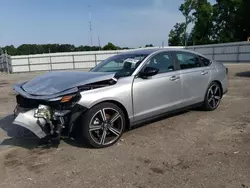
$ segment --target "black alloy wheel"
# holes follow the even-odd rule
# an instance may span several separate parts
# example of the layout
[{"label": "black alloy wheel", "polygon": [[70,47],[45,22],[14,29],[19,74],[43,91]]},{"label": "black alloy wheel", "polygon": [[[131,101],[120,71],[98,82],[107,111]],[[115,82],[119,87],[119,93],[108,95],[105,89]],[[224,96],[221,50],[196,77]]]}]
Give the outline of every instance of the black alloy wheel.
[{"label": "black alloy wheel", "polygon": [[104,102],[106,103],[101,103],[93,107],[85,113],[82,117],[82,135],[84,140],[93,147],[97,148],[101,148],[106,147],[112,145],[117,142],[122,135],[123,132],[126,124],[125,117],[123,111],[116,105],[112,103],[108,103]]},{"label": "black alloy wheel", "polygon": [[216,109],[219,105],[221,101],[222,96],[222,92],[221,88],[219,84],[215,82],[212,82],[209,87],[206,94],[203,106],[204,109],[208,111],[212,111]]}]

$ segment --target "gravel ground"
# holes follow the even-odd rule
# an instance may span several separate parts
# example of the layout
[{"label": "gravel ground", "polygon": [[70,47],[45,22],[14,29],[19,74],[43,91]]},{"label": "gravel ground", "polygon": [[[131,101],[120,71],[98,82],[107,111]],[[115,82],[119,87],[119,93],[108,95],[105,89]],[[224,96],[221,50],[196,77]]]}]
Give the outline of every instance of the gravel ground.
[{"label": "gravel ground", "polygon": [[37,148],[35,140],[24,139],[26,132],[10,124],[11,120],[11,114],[15,105],[15,99],[11,89],[11,84],[31,78],[38,73],[28,74],[0,75],[0,118],[0,138],[1,142],[0,151],[0,188],[17,188],[69,187],[73,188],[92,187],[132,187],[142,188],[163,187],[196,188],[210,187],[215,188],[219,187],[234,188],[250,188],[250,71],[250,65],[244,64],[237,65],[229,65],[230,84],[229,91],[224,97],[218,109],[212,112],[206,112],[194,110],[156,121],[124,133],[122,139],[114,146],[104,149],[90,149],[74,145],[74,142],[66,140],[61,143],[58,148],[49,148],[45,149]]}]

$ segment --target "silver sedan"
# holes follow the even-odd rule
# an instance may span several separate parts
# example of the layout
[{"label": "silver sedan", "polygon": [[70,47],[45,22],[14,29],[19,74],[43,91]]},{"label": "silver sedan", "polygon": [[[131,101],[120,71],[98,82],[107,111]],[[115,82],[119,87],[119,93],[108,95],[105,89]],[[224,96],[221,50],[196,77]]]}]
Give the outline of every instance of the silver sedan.
[{"label": "silver sedan", "polygon": [[35,78],[27,82],[15,85],[14,88],[17,93],[17,106],[15,110],[16,117],[14,123],[27,128],[33,132],[41,139],[48,138],[52,140],[59,140],[62,134],[86,142],[92,146],[97,148],[110,146],[118,141],[125,129],[129,129],[134,126],[157,117],[181,110],[196,107],[201,107],[205,110],[210,111],[215,110],[219,105],[223,95],[227,92],[228,86],[228,69],[222,64],[211,60],[196,52],[179,49],[170,49],[153,49],[135,50],[119,54],[111,57],[105,60],[88,72],[74,71],[62,71],[50,72]]}]

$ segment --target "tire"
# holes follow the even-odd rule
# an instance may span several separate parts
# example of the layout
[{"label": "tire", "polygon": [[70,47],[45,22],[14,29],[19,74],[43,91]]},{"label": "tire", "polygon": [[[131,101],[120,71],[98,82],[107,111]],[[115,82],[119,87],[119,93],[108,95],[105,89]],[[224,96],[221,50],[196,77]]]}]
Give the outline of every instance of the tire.
[{"label": "tire", "polygon": [[[108,102],[104,102],[96,105],[83,114],[81,118],[81,140],[86,142],[86,143],[92,147],[97,148],[102,148],[110,146],[114,144],[119,140],[123,133],[125,128],[126,123],[125,116],[122,110],[116,105],[112,103]],[[112,121],[115,120],[112,124],[111,120]],[[105,116],[102,115],[105,114]]]},{"label": "tire", "polygon": [[206,92],[205,98],[203,104],[203,110],[208,111],[212,111],[216,109],[219,105],[221,101],[222,95],[222,90],[219,84],[215,82],[212,82],[209,86]]}]

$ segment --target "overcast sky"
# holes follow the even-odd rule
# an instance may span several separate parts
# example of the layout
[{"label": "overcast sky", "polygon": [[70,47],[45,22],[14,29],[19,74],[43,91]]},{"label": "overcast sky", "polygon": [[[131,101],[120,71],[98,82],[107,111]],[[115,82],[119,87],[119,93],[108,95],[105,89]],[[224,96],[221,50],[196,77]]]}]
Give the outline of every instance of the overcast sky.
[{"label": "overcast sky", "polygon": [[180,5],[184,0],[2,0],[0,4],[0,16],[1,20],[0,33],[0,46],[12,44],[16,46],[22,44],[66,43],[77,45],[90,45],[89,20],[91,16],[92,24],[93,45],[98,45],[98,34],[100,37],[100,41],[102,46],[108,42],[121,46],[136,47],[148,44],[161,45],[162,41],[167,45],[169,31],[172,29],[176,22],[184,21],[184,18],[178,9]]}]

